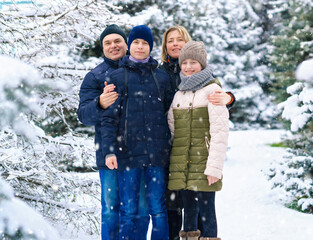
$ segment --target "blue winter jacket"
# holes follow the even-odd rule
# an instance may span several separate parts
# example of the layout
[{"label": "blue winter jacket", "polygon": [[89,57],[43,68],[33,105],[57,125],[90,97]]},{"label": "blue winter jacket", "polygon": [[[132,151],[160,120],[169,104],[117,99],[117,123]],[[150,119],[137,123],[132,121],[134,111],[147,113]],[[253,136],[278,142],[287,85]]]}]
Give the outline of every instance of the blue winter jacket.
[{"label": "blue winter jacket", "polygon": [[99,98],[103,91],[104,83],[107,79],[108,75],[110,75],[114,70],[118,69],[118,61],[114,61],[104,57],[104,61],[86,75],[82,83],[79,94],[80,100],[78,110],[78,118],[84,125],[89,126],[95,126],[95,134],[96,156],[96,163],[98,169],[108,169],[105,164],[105,159],[101,149],[102,142],[100,129],[101,121],[101,112],[105,111],[100,107],[99,102]]},{"label": "blue winter jacket", "polygon": [[158,166],[165,167],[168,165],[170,149],[170,133],[166,114],[173,98],[168,74],[157,68],[158,64],[151,56],[148,63],[136,63],[130,60],[128,55],[120,60],[119,69],[113,72],[110,76],[109,83],[114,83],[119,96],[115,103],[106,110],[102,112],[101,132],[102,140],[102,150],[105,157],[108,154],[116,154],[118,162],[118,170],[122,171],[128,168],[134,168],[146,166]]}]

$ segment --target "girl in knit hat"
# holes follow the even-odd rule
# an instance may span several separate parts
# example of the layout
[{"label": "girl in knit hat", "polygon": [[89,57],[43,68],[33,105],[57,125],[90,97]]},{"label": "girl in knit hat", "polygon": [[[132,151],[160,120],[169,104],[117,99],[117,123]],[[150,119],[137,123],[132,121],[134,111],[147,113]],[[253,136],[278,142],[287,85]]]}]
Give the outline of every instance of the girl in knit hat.
[{"label": "girl in knit hat", "polygon": [[[222,186],[222,171],[227,149],[228,135],[229,130],[228,123],[229,114],[226,106],[217,106],[210,103],[207,97],[208,95],[221,90],[221,85],[218,80],[213,77],[212,68],[207,65],[207,56],[203,42],[189,41],[183,46],[179,55],[179,64],[181,68],[180,76],[181,82],[175,95],[168,114],[168,120],[173,140],[173,144],[170,157],[169,178],[168,188],[171,190],[180,190],[183,201],[184,211],[184,218],[183,229],[180,233],[181,238],[190,240],[203,239],[212,239],[217,240],[217,225],[215,211],[215,192],[221,190]],[[203,228],[202,232],[198,231],[197,221],[199,213],[202,220]]]},{"label": "girl in knit hat", "polygon": [[108,84],[114,83],[119,96],[115,103],[102,112],[101,132],[102,142],[102,150],[105,158],[105,162],[109,169],[118,171],[120,206],[120,215],[119,222],[120,228],[119,239],[134,239],[137,228],[135,219],[139,208],[139,192],[142,175],[145,181],[146,191],[149,213],[152,219],[152,227],[151,240],[168,240],[168,219],[164,195],[166,187],[166,169],[168,165],[170,149],[170,133],[166,116],[172,99],[169,77],[164,71],[158,69],[158,62],[150,56],[153,46],[153,37],[150,28],[144,25],[140,25],[133,28],[129,34],[128,45],[130,56],[123,57],[119,64],[119,70],[113,71],[108,80]]},{"label": "girl in knit hat", "polygon": [[[186,28],[180,25],[170,26],[164,33],[163,36],[161,52],[161,63],[159,68],[167,72],[170,77],[171,86],[173,91],[174,92],[178,91],[178,87],[181,82],[180,75],[180,68],[178,60],[181,49],[186,43],[192,40]],[[182,210],[183,206],[179,191],[174,191],[167,189],[166,192],[166,202],[168,214],[169,224],[169,238],[173,240],[179,240],[179,232],[182,226]],[[225,106],[229,109],[234,105],[235,101],[235,96],[231,92],[218,91],[208,96],[209,101],[215,105],[223,105],[228,104]],[[202,221],[200,217],[198,219],[198,227],[202,232]]]}]

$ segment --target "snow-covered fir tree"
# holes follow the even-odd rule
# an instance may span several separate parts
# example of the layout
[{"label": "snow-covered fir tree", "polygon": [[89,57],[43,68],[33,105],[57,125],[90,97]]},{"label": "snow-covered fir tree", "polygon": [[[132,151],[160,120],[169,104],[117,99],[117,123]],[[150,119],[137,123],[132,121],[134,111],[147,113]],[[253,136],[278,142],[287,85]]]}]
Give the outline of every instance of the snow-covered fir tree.
[{"label": "snow-covered fir tree", "polygon": [[39,127],[35,123],[33,119],[38,120],[43,113],[40,103],[40,95],[47,91],[63,92],[68,88],[63,82],[54,81],[52,85],[49,79],[43,80],[35,68],[20,61],[6,56],[0,56],[0,63],[3,68],[0,75],[0,113],[2,117],[0,123],[0,176],[13,187],[16,197],[26,201],[53,222],[60,221],[70,223],[79,229],[83,229],[87,232],[98,232],[97,223],[99,218],[96,206],[99,206],[99,184],[94,178],[88,175],[68,172],[68,162],[80,167],[87,163],[92,164],[94,148],[92,140],[85,137],[78,137],[70,134],[56,137],[49,136]]},{"label": "snow-covered fir tree", "polygon": [[304,0],[285,0],[281,1],[274,1],[276,8],[269,13],[274,17],[278,17],[281,21],[275,27],[269,48],[269,58],[271,70],[271,91],[274,95],[277,103],[284,101],[289,95],[285,90],[296,81],[294,74],[296,67],[303,61],[309,58],[311,53],[313,52],[313,46],[312,42],[313,40],[312,29],[313,25],[312,8],[312,1]]},{"label": "snow-covered fir tree", "polygon": [[0,40],[0,53],[7,55],[14,56],[37,67],[44,78],[64,81],[71,85],[69,91],[62,93],[49,92],[42,96],[43,100],[49,98],[49,101],[44,101],[42,106],[45,110],[46,115],[44,117],[45,121],[41,121],[40,124],[49,134],[55,136],[71,132],[78,127],[80,127],[76,115],[76,110],[78,103],[78,90],[82,79],[88,70],[94,67],[101,60],[93,58],[83,61],[80,56],[85,48],[89,45],[94,43],[106,25],[114,22],[118,24],[121,21],[111,13],[111,9],[117,8],[103,1],[97,0],[78,1],[60,0],[54,1],[40,0],[28,5],[16,4],[4,5],[0,12],[0,19],[2,23],[0,26],[1,33]]},{"label": "snow-covered fir tree", "polygon": [[[51,227],[50,224],[45,221],[42,216],[41,216],[31,208],[23,202],[15,197],[14,196],[12,188],[5,182],[0,178],[0,239],[9,240],[23,239],[24,240],[54,240],[60,238],[56,230]],[[37,227],[40,225],[40,228]]]},{"label": "snow-covered fir tree", "polygon": [[[40,0],[27,4],[19,4],[15,1],[8,5],[1,5],[0,14],[0,48],[1,60],[0,87],[0,112],[2,116],[0,122],[0,174],[3,179],[10,183],[14,190],[15,196],[26,201],[54,223],[70,224],[80,230],[90,233],[99,232],[100,222],[100,190],[97,175],[86,173],[71,172],[77,170],[92,171],[95,164],[95,148],[92,137],[81,133],[93,131],[80,128],[76,115],[76,111],[78,104],[78,92],[82,79],[88,70],[96,66],[102,60],[94,58],[82,61],[80,55],[85,46],[93,44],[107,24],[120,22],[111,12],[115,7],[104,1],[91,0],[83,1],[74,1],[61,0],[52,1]],[[11,56],[29,64],[27,65],[6,57]]]},{"label": "snow-covered fir tree", "polygon": [[[55,231],[46,223],[41,216],[20,200],[13,196],[13,192],[10,186],[1,179],[9,180],[8,175],[12,178],[17,178],[28,173],[21,167],[17,168],[18,162],[11,165],[10,163],[13,159],[18,160],[14,155],[18,153],[14,141],[20,136],[26,141],[32,141],[40,136],[44,136],[44,132],[33,124],[29,117],[33,114],[38,115],[42,114],[41,107],[37,104],[38,96],[37,91],[43,91],[50,87],[48,82],[41,80],[39,73],[32,67],[16,60],[5,56],[0,55],[0,65],[3,67],[0,74],[0,113],[1,117],[0,124],[0,214],[0,239],[53,239],[58,236]],[[18,181],[24,188],[29,185]],[[38,224],[42,225],[42,229],[38,230]],[[23,147],[18,150],[22,153]],[[31,170],[36,172],[36,167]],[[32,221],[26,220],[26,218],[32,219]],[[23,166],[27,163],[24,161]]]},{"label": "snow-covered fir tree", "polygon": [[305,0],[287,0],[283,1],[275,1],[278,8],[272,11],[273,16],[277,16],[282,20],[272,38],[270,47],[270,53],[269,57],[272,71],[271,76],[272,85],[271,89],[282,112],[282,118],[289,123],[286,126],[291,132],[290,136],[284,139],[288,147],[290,147],[289,154],[277,162],[273,164],[268,174],[270,177],[274,187],[284,189],[289,197],[287,201],[292,202],[294,207],[299,208],[304,211],[313,212],[313,127],[312,122],[313,100],[312,96],[313,90],[313,62],[312,58],[313,46],[313,2]]},{"label": "snow-covered fir tree", "polygon": [[273,187],[281,189],[285,192],[286,197],[284,200],[293,207],[295,207],[307,212],[313,213],[313,131],[312,127],[313,111],[313,59],[309,59],[301,63],[296,70],[296,77],[297,81],[291,86],[287,88],[287,93],[291,95],[287,100],[280,104],[280,106],[283,110],[282,117],[291,122],[291,129],[292,135],[286,140],[290,146],[289,153],[284,158],[273,163],[272,166],[267,173],[271,180]]}]

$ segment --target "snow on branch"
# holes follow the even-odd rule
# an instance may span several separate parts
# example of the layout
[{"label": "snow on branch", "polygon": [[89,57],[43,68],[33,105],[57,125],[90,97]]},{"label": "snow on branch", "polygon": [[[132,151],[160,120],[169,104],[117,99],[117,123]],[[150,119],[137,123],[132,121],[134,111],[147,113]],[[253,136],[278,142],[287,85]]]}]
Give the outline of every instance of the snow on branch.
[{"label": "snow on branch", "polygon": [[48,53],[53,53],[52,45],[57,44],[61,44],[66,46],[70,49],[74,49],[79,45],[83,43],[88,43],[96,40],[105,26],[111,22],[119,22],[118,18],[114,16],[108,8],[115,8],[104,1],[96,0],[80,2],[82,1],[73,2],[68,0],[45,2],[42,6],[31,5],[26,8],[16,6],[16,11],[0,11],[0,22],[3,23],[0,28],[2,35],[0,38],[1,45],[5,44],[1,49],[2,53],[13,55],[20,57],[33,56],[44,56]]},{"label": "snow on branch", "polygon": [[287,92],[292,95],[288,99],[278,106],[283,109],[282,116],[285,119],[291,121],[291,131],[296,132],[302,129],[309,124],[313,117],[313,59],[309,59],[301,63],[298,67],[295,74],[298,81],[292,85],[287,88]]},{"label": "snow on branch", "polygon": [[[24,196],[24,200],[39,211],[53,222],[62,221],[90,233],[98,233],[99,217],[93,206],[100,206],[98,179],[94,179],[94,174],[90,173],[82,174],[68,172],[75,168],[89,169],[91,172],[94,165],[94,144],[92,139],[86,136],[69,132],[62,136],[52,137],[47,135],[44,130],[37,125],[40,119],[50,111],[49,105],[55,103],[58,107],[60,117],[65,119],[64,108],[56,104],[68,97],[68,109],[76,103],[66,94],[67,85],[58,78],[52,80],[43,79],[35,68],[18,60],[5,56],[0,56],[0,65],[4,68],[0,72],[0,164],[0,176],[11,184],[17,196]],[[76,209],[70,212],[69,209]]]},{"label": "snow on branch", "polygon": [[[26,240],[37,239],[42,239],[51,240],[60,239],[60,237],[55,229],[36,212],[23,202],[18,199],[14,197],[13,192],[11,187],[0,178],[0,235],[1,239],[16,239],[16,235],[20,239]],[[37,227],[40,225],[40,228]]]},{"label": "snow on branch", "polygon": [[252,19],[257,22],[260,21],[260,17],[256,14],[248,1],[245,1],[243,2],[247,10],[247,12]]},{"label": "snow on branch", "polygon": [[1,177],[10,183],[15,190],[15,196],[24,200],[39,211],[52,222],[56,223],[59,221],[70,224],[77,228],[90,233],[98,233],[100,224],[93,224],[99,222],[100,190],[98,176],[93,173],[72,173],[67,171],[68,166],[75,165],[75,162],[69,164],[69,161],[75,161],[77,166],[84,165],[83,161],[90,158],[90,163],[94,162],[92,154],[94,145],[92,140],[88,141],[73,136],[71,141],[70,137],[64,138],[54,138],[46,136],[45,138],[38,138],[36,142],[30,143],[12,133],[0,131],[0,167]]}]

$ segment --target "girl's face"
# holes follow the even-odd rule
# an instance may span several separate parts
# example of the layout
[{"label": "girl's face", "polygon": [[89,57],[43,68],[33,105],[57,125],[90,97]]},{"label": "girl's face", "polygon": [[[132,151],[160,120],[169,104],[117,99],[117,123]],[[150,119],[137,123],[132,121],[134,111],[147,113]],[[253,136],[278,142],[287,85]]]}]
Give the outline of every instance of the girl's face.
[{"label": "girl's face", "polygon": [[166,41],[166,49],[168,53],[169,56],[173,58],[178,59],[181,48],[185,45],[186,41],[185,40],[178,30],[175,30],[168,33]]},{"label": "girl's face", "polygon": [[199,72],[202,70],[201,64],[196,60],[192,59],[187,59],[183,61],[181,65],[181,70],[184,76],[190,76]]},{"label": "girl's face", "polygon": [[149,56],[150,52],[150,46],[148,42],[142,39],[134,39],[130,46],[130,55],[136,59],[141,60],[145,59]]}]

